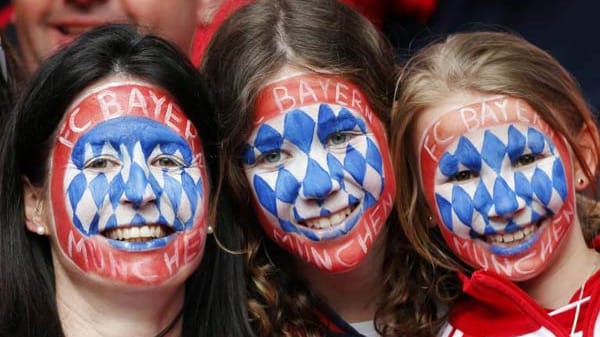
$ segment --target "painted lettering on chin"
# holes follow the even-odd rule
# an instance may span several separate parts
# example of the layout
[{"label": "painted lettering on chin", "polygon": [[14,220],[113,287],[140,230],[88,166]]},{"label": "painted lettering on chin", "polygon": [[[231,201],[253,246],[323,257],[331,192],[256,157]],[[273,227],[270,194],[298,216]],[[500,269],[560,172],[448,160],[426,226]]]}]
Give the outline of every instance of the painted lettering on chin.
[{"label": "painted lettering on chin", "polygon": [[352,235],[353,237],[340,246],[321,248],[318,243],[311,244],[307,244],[306,239],[299,239],[297,235],[293,234],[282,234],[275,230],[272,231],[272,239],[280,246],[285,247],[298,258],[316,266],[321,269],[331,271],[342,268],[347,269],[353,267],[362,261],[362,259],[367,253],[381,229],[385,225],[387,216],[390,212],[393,205],[393,200],[391,194],[386,194],[381,202],[372,207],[361,221],[365,221],[362,226],[357,225],[352,232],[345,235]]},{"label": "painted lettering on chin", "polygon": [[477,265],[479,269],[489,270],[508,277],[515,277],[524,276],[534,272],[533,266],[545,263],[549,259],[561,240],[564,238],[574,217],[574,207],[572,202],[567,202],[560,213],[555,216],[552,221],[532,248],[530,252],[516,259],[511,257],[501,256],[490,253],[483,245],[475,244],[470,240],[460,240],[454,237],[451,242],[452,250],[459,256]]},{"label": "painted lettering on chin", "polygon": [[174,243],[166,247],[161,260],[160,255],[150,258],[145,257],[137,259],[131,258],[130,254],[136,254],[140,256],[144,254],[139,252],[128,252],[118,251],[108,246],[99,247],[96,241],[79,236],[71,229],[68,234],[67,255],[74,261],[80,261],[79,266],[83,271],[95,273],[118,280],[134,283],[142,283],[151,284],[164,278],[172,276],[181,268],[193,262],[203,252],[203,242],[200,230],[196,229],[182,235],[182,240],[175,239]]}]

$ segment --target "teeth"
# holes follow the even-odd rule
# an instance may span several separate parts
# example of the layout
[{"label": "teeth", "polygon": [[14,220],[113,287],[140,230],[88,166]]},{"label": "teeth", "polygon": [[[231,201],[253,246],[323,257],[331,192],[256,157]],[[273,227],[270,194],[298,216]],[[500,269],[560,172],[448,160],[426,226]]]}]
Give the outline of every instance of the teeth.
[{"label": "teeth", "polygon": [[332,227],[337,225],[341,223],[352,213],[352,208],[348,207],[344,209],[335,213],[331,214],[327,217],[323,217],[307,220],[306,221],[306,226],[310,228],[317,229],[322,229]]},{"label": "teeth", "polygon": [[162,226],[156,225],[146,225],[144,226],[138,227],[116,228],[105,232],[103,235],[111,239],[123,241],[136,242],[146,241],[166,236],[167,232]]},{"label": "teeth", "polygon": [[491,235],[486,237],[486,242],[497,243],[516,243],[527,238],[532,235],[535,231],[538,225],[531,225],[516,232],[512,233],[508,233]]}]

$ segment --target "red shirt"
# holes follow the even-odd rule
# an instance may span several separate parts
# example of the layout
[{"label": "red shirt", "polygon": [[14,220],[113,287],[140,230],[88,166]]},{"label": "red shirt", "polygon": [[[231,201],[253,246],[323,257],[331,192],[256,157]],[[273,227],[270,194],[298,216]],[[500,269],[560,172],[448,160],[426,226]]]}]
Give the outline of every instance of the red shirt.
[{"label": "red shirt", "polygon": [[571,337],[585,337],[600,336],[600,270],[592,275],[572,296],[568,305],[556,310],[547,310],[539,305],[514,283],[502,277],[483,271],[477,271],[469,278],[461,274],[464,293],[470,296],[456,304],[451,310],[448,323],[438,335],[446,337],[460,336],[467,337],[484,336],[488,337],[541,336],[569,336],[576,316],[575,332]]}]

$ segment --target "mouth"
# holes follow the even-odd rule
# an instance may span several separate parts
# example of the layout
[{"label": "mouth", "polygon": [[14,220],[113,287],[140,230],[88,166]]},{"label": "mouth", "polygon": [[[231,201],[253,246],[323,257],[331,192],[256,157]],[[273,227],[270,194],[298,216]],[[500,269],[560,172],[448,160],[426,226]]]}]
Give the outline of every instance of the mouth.
[{"label": "mouth", "polygon": [[96,27],[95,25],[60,25],[56,27],[58,31],[64,35],[75,36],[81,35],[82,34]]},{"label": "mouth", "polygon": [[510,233],[503,233],[485,236],[484,239],[487,242],[494,245],[500,245],[508,247],[516,246],[520,244],[530,238],[537,230],[541,225],[541,221],[531,224],[526,227],[514,232]]},{"label": "mouth", "polygon": [[358,205],[352,205],[338,211],[327,216],[320,217],[316,218],[308,219],[303,222],[299,223],[299,225],[309,228],[319,230],[325,229],[337,226],[344,222],[353,212]]},{"label": "mouth", "polygon": [[487,236],[480,238],[490,245],[489,249],[493,254],[501,256],[513,256],[521,254],[529,250],[540,237],[543,230],[552,220],[548,218],[543,218],[538,220],[538,221],[516,231],[511,233],[504,233]]},{"label": "mouth", "polygon": [[120,227],[108,229],[100,233],[103,236],[109,239],[124,242],[129,242],[133,243],[140,242],[146,242],[166,237],[174,233],[173,229],[167,226],[156,224],[152,225],[135,226],[125,227]]},{"label": "mouth", "polygon": [[334,227],[344,222],[352,213],[356,207],[356,205],[350,206],[340,210],[327,216],[309,219],[303,222],[299,223],[299,225],[309,228],[318,230],[323,229]]}]

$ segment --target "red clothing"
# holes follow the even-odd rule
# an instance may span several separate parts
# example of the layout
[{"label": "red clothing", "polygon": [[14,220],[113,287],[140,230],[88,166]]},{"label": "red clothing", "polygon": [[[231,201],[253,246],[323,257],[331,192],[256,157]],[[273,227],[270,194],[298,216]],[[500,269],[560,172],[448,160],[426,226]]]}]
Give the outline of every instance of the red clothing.
[{"label": "red clothing", "polygon": [[14,10],[13,5],[9,3],[8,4],[4,4],[0,5],[0,30],[6,28],[10,23]]},{"label": "red clothing", "polygon": [[584,284],[571,298],[569,304],[556,310],[546,310],[539,305],[514,283],[506,279],[484,271],[477,271],[469,278],[461,274],[463,285],[463,292],[471,297],[459,302],[451,311],[448,323],[442,330],[438,336],[451,337],[475,337],[484,336],[488,337],[543,336],[570,336],[573,323],[577,314],[575,333],[570,337],[585,337],[600,336],[600,270],[591,276]]},{"label": "red clothing", "polygon": [[[437,0],[342,0],[340,1],[354,8],[365,16],[376,26],[381,28],[386,14],[390,13],[395,13],[414,16],[424,21],[431,15],[436,6]],[[226,0],[216,12],[210,25],[198,27],[194,40],[194,44],[192,48],[191,59],[198,66],[201,62],[203,54],[209,43],[210,39],[214,34],[220,25],[236,10],[245,4],[252,2],[254,0]]]}]

